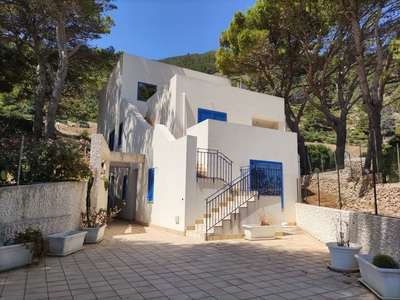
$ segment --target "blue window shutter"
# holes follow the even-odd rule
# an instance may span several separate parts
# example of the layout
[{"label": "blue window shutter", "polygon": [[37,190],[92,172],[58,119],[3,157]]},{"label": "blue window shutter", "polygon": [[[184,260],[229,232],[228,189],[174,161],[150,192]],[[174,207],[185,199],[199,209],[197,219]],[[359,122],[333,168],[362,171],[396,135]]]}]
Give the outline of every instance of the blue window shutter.
[{"label": "blue window shutter", "polygon": [[227,114],[223,112],[219,112],[216,111],[215,110],[214,115],[212,119],[226,122],[227,120]]},{"label": "blue window shutter", "polygon": [[155,168],[150,168],[148,172],[148,191],[147,200],[149,201],[153,201],[154,199],[154,180]]},{"label": "blue window shutter", "polygon": [[128,176],[126,175],[124,175],[123,180],[122,195],[122,200],[125,201],[126,201],[126,196],[127,186],[127,182]]},{"label": "blue window shutter", "polygon": [[224,112],[222,112],[198,108],[198,123],[199,123],[207,119],[212,119],[222,121],[227,121],[227,114]]},{"label": "blue window shutter", "polygon": [[111,131],[109,135],[109,143],[108,143],[110,151],[114,151],[115,135],[115,129]]},{"label": "blue window shutter", "polygon": [[118,148],[121,148],[122,144],[123,130],[123,123],[122,121],[119,125],[118,136]]}]

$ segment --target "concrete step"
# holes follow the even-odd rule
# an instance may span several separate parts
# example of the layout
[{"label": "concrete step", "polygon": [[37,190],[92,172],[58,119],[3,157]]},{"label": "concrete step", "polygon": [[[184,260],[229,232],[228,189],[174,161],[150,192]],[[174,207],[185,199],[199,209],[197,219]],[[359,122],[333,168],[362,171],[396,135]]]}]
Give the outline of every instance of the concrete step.
[{"label": "concrete step", "polygon": [[193,230],[187,230],[186,232],[186,236],[192,238],[193,238],[204,241],[206,240],[205,237],[205,233],[201,231]]}]

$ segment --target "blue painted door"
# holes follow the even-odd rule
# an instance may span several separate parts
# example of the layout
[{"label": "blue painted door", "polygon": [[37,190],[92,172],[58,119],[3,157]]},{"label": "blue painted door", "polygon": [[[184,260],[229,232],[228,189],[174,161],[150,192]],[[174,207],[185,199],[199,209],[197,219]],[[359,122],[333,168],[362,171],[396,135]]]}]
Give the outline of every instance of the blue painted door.
[{"label": "blue painted door", "polygon": [[284,208],[283,188],[282,175],[282,162],[276,162],[256,160],[250,160],[250,184],[251,190],[258,190],[259,195],[281,195],[281,207]]},{"label": "blue painted door", "polygon": [[114,151],[115,134],[115,130],[112,130],[109,135],[109,139],[108,144],[110,151]]},{"label": "blue painted door", "polygon": [[226,122],[227,120],[227,114],[224,112],[222,112],[210,110],[199,108],[198,111],[198,123],[199,123],[207,119],[210,119],[222,121]]},{"label": "blue painted door", "polygon": [[152,168],[148,170],[148,190],[147,199],[149,202],[153,202],[154,198],[154,178],[155,168]]}]

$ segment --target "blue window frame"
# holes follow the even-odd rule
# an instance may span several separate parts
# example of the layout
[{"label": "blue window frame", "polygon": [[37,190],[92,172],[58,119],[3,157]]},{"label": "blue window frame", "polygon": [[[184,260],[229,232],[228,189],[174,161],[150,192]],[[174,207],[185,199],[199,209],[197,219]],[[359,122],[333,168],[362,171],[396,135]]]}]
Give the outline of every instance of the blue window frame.
[{"label": "blue window frame", "polygon": [[122,121],[119,125],[118,134],[118,148],[121,148],[122,146],[123,129],[123,123]]},{"label": "blue window frame", "polygon": [[150,168],[148,172],[148,186],[147,201],[152,202],[153,202],[154,198],[154,182],[155,168]]},{"label": "blue window frame", "polygon": [[152,84],[140,82],[138,82],[137,96],[137,100],[142,101],[146,101],[153,95],[157,92],[157,86]]},{"label": "blue window frame", "polygon": [[198,108],[198,123],[199,123],[207,119],[210,119],[222,121],[226,122],[227,120],[227,114],[224,112],[222,112]]},{"label": "blue window frame", "polygon": [[250,160],[250,190],[258,190],[259,195],[281,195],[281,207],[284,208],[283,188],[282,177],[282,163],[278,162],[255,160]]},{"label": "blue window frame", "polygon": [[128,176],[126,175],[125,174],[123,178],[122,193],[122,201],[126,201],[127,188],[127,184]]},{"label": "blue window frame", "polygon": [[115,129],[111,131],[109,135],[109,139],[108,142],[109,140],[108,144],[110,151],[114,151],[115,135]]}]

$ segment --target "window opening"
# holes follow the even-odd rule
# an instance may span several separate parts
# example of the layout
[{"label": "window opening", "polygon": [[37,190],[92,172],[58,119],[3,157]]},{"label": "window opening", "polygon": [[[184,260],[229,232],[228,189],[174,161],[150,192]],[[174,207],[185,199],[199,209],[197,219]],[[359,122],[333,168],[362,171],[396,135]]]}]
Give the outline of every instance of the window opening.
[{"label": "window opening", "polygon": [[138,82],[138,89],[137,96],[137,100],[142,101],[146,101],[157,92],[157,87],[156,85],[140,82]]}]

